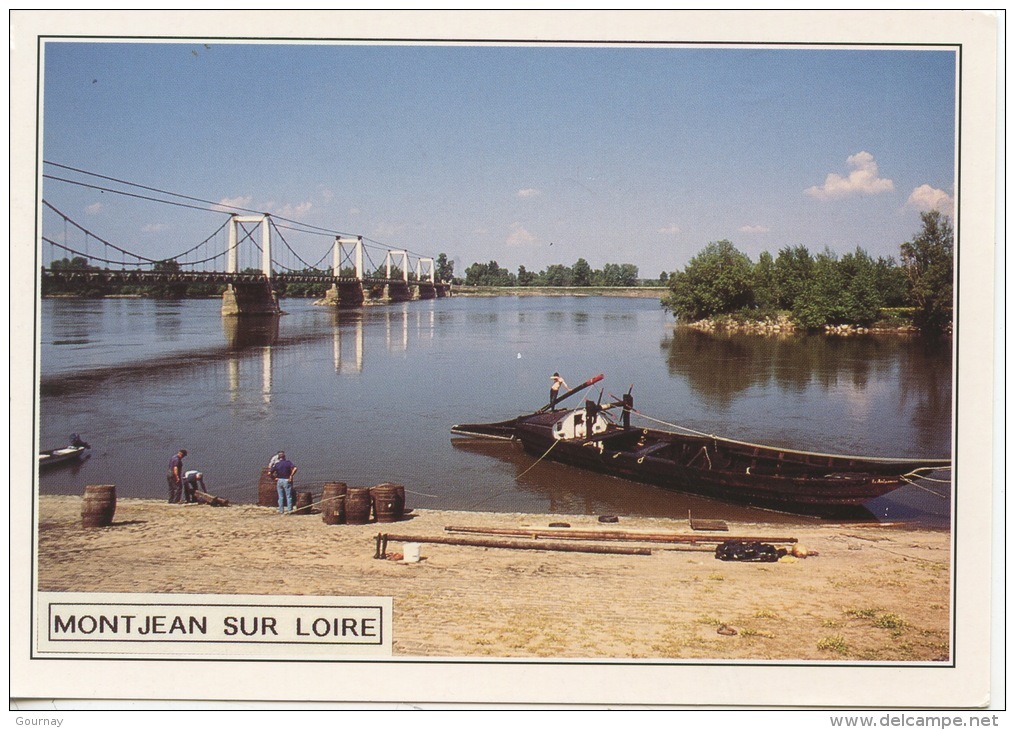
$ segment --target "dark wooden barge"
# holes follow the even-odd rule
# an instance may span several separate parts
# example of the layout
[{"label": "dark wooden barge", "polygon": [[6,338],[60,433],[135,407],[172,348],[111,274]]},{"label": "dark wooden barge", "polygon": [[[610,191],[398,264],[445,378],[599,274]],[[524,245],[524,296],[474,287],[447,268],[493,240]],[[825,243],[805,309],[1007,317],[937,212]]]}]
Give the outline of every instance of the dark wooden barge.
[{"label": "dark wooden barge", "polygon": [[[828,517],[844,514],[873,499],[893,491],[926,471],[951,468],[949,458],[927,459],[866,457],[810,452],[756,444],[701,434],[686,434],[650,428],[630,427],[633,402],[628,394],[623,400],[603,406],[587,400],[583,408],[565,411],[547,409],[496,423],[454,425],[451,430],[454,435],[519,442],[529,453],[588,470],[678,491],[779,511]],[[612,409],[622,409],[621,423],[617,423],[607,412]],[[568,395],[589,386],[591,382],[573,390]]]}]

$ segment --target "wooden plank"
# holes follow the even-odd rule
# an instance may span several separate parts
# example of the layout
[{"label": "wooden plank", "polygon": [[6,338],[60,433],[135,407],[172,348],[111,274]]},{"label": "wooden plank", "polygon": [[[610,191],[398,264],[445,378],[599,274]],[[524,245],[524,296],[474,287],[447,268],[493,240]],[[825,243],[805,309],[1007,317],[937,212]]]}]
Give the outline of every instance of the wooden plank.
[{"label": "wooden plank", "polygon": [[211,506],[229,506],[230,502],[226,499],[211,495],[207,492],[195,491],[194,496],[197,502],[210,505]]},{"label": "wooden plank", "polygon": [[625,531],[601,531],[562,529],[548,530],[538,530],[457,526],[446,526],[445,531],[455,533],[464,533],[518,537],[526,537],[533,540],[546,539],[573,540],[612,541],[697,544],[702,543],[717,543],[729,540],[738,540],[743,542],[796,543],[798,538],[792,537],[768,536],[750,536],[706,535],[671,533],[644,533]]},{"label": "wooden plank", "polygon": [[728,526],[726,522],[722,520],[699,519],[689,518],[689,523],[692,530],[699,531],[728,531]]},{"label": "wooden plank", "polygon": [[647,548],[599,545],[560,544],[533,541],[521,542],[483,538],[469,538],[438,536],[418,536],[383,534],[378,536],[385,545],[388,541],[439,544],[491,548],[591,553],[602,554],[637,555],[651,555],[651,550]]}]

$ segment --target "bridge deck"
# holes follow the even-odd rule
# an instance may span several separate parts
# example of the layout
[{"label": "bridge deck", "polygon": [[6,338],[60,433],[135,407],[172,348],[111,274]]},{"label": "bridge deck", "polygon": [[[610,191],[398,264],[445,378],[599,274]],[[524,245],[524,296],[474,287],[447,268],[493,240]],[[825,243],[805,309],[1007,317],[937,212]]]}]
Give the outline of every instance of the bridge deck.
[{"label": "bridge deck", "polygon": [[428,281],[376,278],[369,277],[361,280],[355,277],[336,276],[325,274],[299,273],[277,273],[267,278],[263,273],[189,272],[180,271],[168,272],[157,272],[138,270],[116,270],[48,269],[43,267],[42,278],[61,281],[100,281],[112,283],[160,283],[191,282],[237,284],[252,284],[260,282],[295,283],[358,284],[371,286],[386,285],[431,286],[439,287],[448,285]]}]

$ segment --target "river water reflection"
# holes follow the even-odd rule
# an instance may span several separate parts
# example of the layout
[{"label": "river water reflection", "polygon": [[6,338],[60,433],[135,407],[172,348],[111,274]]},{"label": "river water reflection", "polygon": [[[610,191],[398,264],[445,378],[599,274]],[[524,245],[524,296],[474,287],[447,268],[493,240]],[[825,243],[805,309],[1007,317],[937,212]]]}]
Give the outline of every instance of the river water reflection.
[{"label": "river water reflection", "polygon": [[[136,299],[44,300],[41,309],[40,443],[43,448],[65,444],[69,433],[81,433],[92,445],[92,456],[79,466],[40,475],[41,493],[81,493],[86,484],[113,483],[124,497],[165,497],[165,464],[178,447],[188,449],[187,467],[204,470],[210,491],[237,502],[255,502],[258,472],[273,452],[283,448],[300,468],[298,486],[318,491],[326,480],[365,486],[387,481],[406,485],[409,506],[440,509],[673,516],[805,521],[801,518],[759,512],[539,462],[509,444],[480,444],[449,437],[454,423],[500,420],[537,409],[548,400],[549,375],[558,370],[572,386],[595,374],[606,373],[604,399],[633,387],[637,408],[654,419],[732,438],[795,448],[881,456],[939,457],[951,453],[952,388],[950,343],[896,335],[846,338],[719,336],[677,329],[655,299],[601,297],[457,297],[337,311],[287,299],[285,317],[240,322],[220,317],[218,300],[163,302]],[[867,505],[873,517],[946,526],[950,518],[949,484],[904,488]]]}]

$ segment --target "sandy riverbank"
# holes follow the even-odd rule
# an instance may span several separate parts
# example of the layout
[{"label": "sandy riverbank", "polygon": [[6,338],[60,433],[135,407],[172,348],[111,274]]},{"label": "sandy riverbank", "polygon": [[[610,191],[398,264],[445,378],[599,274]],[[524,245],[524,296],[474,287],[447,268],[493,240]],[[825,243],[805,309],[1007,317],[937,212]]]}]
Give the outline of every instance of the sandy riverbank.
[{"label": "sandy riverbank", "polygon": [[[800,526],[730,523],[728,535],[794,537],[816,555],[793,562],[735,563],[716,560],[711,547],[649,545],[652,555],[613,555],[422,544],[422,562],[410,564],[374,558],[377,533],[443,536],[448,525],[544,529],[552,522],[566,522],[574,529],[692,533],[686,519],[628,518],[604,526],[593,516],[577,516],[415,511],[398,524],[326,525],[319,515],[281,517],[271,507],[174,505],[149,500],[119,499],[112,527],[87,529],[81,526],[81,497],[43,496],[38,511],[38,588],[43,591],[392,596],[394,609],[393,649],[396,656],[440,656],[859,661],[943,661],[949,657],[951,552],[949,532],[893,526],[828,524]],[[401,552],[401,543],[391,543],[388,552]]]}]

